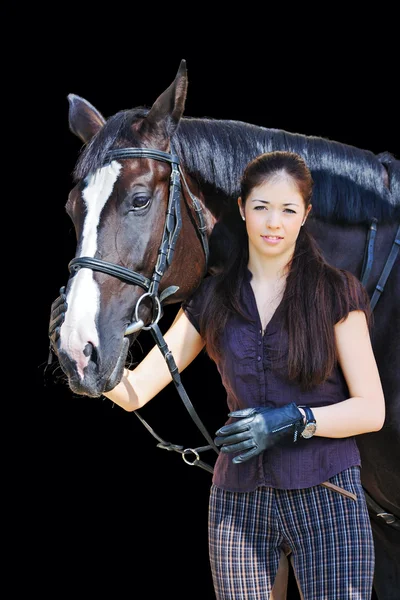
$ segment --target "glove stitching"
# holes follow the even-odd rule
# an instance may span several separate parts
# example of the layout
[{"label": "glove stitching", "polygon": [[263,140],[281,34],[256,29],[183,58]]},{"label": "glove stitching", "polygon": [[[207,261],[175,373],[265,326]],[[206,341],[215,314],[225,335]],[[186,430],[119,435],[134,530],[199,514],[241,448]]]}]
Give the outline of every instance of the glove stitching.
[{"label": "glove stitching", "polygon": [[293,423],[291,423],[286,425],[285,425],[279,428],[275,429],[272,430],[272,433],[275,433],[282,430],[287,428],[293,426]]}]

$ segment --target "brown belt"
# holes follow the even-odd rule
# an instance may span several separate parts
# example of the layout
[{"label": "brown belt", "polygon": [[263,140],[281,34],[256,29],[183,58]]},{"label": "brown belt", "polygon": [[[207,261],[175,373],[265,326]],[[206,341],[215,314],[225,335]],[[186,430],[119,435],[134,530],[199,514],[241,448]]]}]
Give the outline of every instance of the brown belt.
[{"label": "brown belt", "polygon": [[328,481],[321,483],[320,485],[324,486],[331,490],[339,493],[357,502],[357,498],[356,494],[352,493],[347,490]]}]

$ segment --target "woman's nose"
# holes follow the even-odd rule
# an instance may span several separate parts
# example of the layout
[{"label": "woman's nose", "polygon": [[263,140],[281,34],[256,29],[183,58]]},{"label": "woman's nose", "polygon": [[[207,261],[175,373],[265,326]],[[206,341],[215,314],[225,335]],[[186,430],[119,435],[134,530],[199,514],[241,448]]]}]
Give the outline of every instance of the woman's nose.
[{"label": "woman's nose", "polygon": [[267,223],[269,227],[271,227],[275,228],[280,227],[281,223],[281,219],[279,211],[275,211],[271,210],[267,212]]}]

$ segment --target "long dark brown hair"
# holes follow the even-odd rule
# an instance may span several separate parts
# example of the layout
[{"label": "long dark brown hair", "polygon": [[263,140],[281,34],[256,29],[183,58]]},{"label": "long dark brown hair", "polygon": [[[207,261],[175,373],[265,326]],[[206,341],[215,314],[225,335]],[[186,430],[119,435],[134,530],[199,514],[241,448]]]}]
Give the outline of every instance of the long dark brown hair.
[{"label": "long dark brown hair", "polygon": [[[296,243],[294,253],[289,265],[282,305],[285,326],[288,332],[289,342],[287,365],[289,378],[297,383],[305,390],[310,389],[326,380],[334,368],[337,358],[334,334],[334,324],[347,316],[351,310],[363,310],[366,314],[368,325],[372,325],[368,294],[355,276],[348,272],[329,265],[324,258],[315,240],[305,227],[301,227]],[[217,362],[221,352],[220,341],[222,332],[229,323],[229,315],[237,314],[248,320],[249,316],[241,304],[241,291],[249,258],[247,231],[238,211],[237,219],[230,226],[230,258],[222,272],[209,278],[199,320],[201,336],[205,339],[207,354]],[[253,189],[281,174],[292,179],[304,201],[305,210],[311,204],[313,181],[309,168],[299,154],[283,151],[263,153],[248,164],[240,181],[241,197],[243,205]]]}]

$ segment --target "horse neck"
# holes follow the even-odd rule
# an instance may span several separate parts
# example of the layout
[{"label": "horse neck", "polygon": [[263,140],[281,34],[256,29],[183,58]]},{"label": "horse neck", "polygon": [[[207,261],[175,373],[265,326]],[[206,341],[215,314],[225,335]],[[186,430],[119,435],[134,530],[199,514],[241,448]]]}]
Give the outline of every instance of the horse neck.
[{"label": "horse neck", "polygon": [[239,196],[239,180],[247,163],[261,153],[276,150],[286,150],[296,152],[303,156],[311,170],[315,181],[313,203],[315,216],[325,220],[353,223],[370,222],[374,217],[380,222],[388,222],[400,216],[400,198],[387,187],[381,160],[371,152],[326,139],[261,127],[241,122],[204,119],[182,119],[173,141],[186,172],[194,178],[203,192],[206,206],[217,219]]},{"label": "horse neck", "polygon": [[[371,297],[383,273],[387,259],[392,251],[398,234],[399,222],[375,223],[375,236],[371,244],[369,240],[370,227],[366,224],[345,224],[321,221],[320,219],[308,218],[307,226],[316,240],[328,262],[336,267],[350,271],[361,280],[363,275],[364,262],[369,246],[371,251],[368,256],[370,267],[369,274],[365,286],[370,297]],[[388,302],[390,306],[396,294],[387,291],[392,288],[398,288],[399,282],[399,272],[400,262],[398,258],[390,271],[385,292],[379,302],[379,309]]]}]

